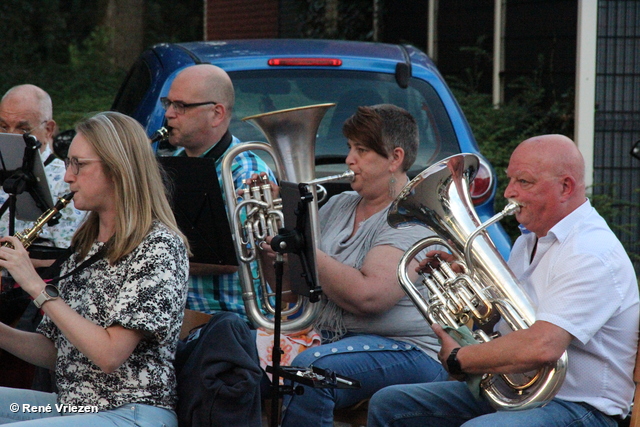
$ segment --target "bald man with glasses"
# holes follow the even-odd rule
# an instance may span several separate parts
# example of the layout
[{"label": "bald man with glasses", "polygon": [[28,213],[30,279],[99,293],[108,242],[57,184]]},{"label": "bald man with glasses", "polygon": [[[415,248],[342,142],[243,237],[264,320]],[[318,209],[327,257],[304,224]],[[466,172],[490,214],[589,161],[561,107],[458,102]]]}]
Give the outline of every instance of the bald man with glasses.
[{"label": "bald man with glasses", "polygon": [[[214,162],[219,182],[223,184],[221,164],[225,154],[229,149],[242,143],[228,131],[235,100],[233,84],[226,72],[220,68],[209,64],[201,64],[185,68],[175,78],[166,97],[161,98],[169,131],[169,141],[173,146],[180,147],[176,152],[177,156],[209,158]],[[187,308],[210,314],[221,311],[228,311],[236,313],[248,322],[236,266],[190,263],[189,291],[187,301]],[[244,181],[251,178],[252,174],[266,173],[275,183],[275,177],[264,161],[250,151],[245,151],[236,157],[232,163],[234,188],[243,188]],[[255,292],[261,292],[258,285]]]},{"label": "bald man with glasses", "polygon": [[[39,87],[29,84],[24,84],[13,87],[6,92],[0,101],[0,132],[23,135],[32,134],[41,144],[39,150],[53,201],[69,191],[69,187],[64,181],[65,166],[62,160],[55,157],[52,150],[52,145],[56,124],[52,117],[52,104],[50,96]],[[37,243],[42,245],[63,248],[69,247],[72,235],[84,217],[84,213],[74,208],[71,202],[67,207],[62,210],[62,216],[57,225],[44,228]],[[0,236],[5,236],[9,234],[9,214],[7,210],[0,220]],[[33,226],[34,222],[15,220],[15,233],[20,232]],[[52,263],[53,259],[33,259],[35,267],[42,267]],[[8,197],[4,190],[0,188],[0,206],[6,201]]]}]

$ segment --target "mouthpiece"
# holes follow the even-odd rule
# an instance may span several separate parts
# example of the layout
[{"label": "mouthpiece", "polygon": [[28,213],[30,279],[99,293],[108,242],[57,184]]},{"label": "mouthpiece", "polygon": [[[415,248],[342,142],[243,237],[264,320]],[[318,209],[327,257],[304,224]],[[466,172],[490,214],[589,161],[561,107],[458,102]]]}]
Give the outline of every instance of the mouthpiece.
[{"label": "mouthpiece", "polygon": [[55,210],[58,211],[62,210],[72,199],[75,193],[73,192],[69,192],[60,197],[58,201],[54,207]]},{"label": "mouthpiece", "polygon": [[159,129],[151,136],[150,141],[152,143],[160,142],[164,141],[168,139],[171,128],[167,126],[168,127],[162,127]]},{"label": "mouthpiece", "polygon": [[350,182],[354,181],[355,174],[352,170],[348,170],[343,173],[329,176],[315,179],[309,182],[308,184],[313,184],[317,185],[325,183],[342,179],[345,179]]},{"label": "mouthpiece", "polygon": [[508,199],[508,203],[504,208],[502,212],[503,216],[512,215],[518,213],[520,210],[521,205],[516,201],[512,199]]}]

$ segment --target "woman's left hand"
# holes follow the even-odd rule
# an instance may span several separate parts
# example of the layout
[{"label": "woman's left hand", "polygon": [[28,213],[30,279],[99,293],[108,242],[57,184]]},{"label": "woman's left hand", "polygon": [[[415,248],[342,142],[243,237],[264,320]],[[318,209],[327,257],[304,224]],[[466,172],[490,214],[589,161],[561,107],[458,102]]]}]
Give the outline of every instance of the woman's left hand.
[{"label": "woman's left hand", "polygon": [[42,289],[42,281],[32,264],[27,251],[24,247],[19,239],[13,236],[0,238],[0,245],[6,242],[11,244],[14,248],[4,245],[0,247],[0,267],[7,269],[15,281],[28,293],[32,296],[39,294]]}]

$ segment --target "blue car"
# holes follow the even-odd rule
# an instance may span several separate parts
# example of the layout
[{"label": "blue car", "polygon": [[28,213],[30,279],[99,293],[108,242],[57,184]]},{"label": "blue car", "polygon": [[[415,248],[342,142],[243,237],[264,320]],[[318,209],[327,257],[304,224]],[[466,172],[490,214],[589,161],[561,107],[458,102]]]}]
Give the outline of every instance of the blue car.
[{"label": "blue car", "polygon": [[[164,124],[164,112],[159,99],[167,95],[172,81],[179,71],[194,64],[211,63],[224,69],[232,79],[236,94],[236,102],[230,131],[242,141],[264,141],[266,137],[256,128],[241,118],[272,111],[324,103],[336,103],[335,107],[328,110],[319,127],[315,148],[317,177],[345,171],[346,141],[341,131],[343,122],[361,105],[391,103],[406,109],[417,119],[420,132],[420,146],[417,159],[408,175],[413,177],[435,162],[451,155],[463,152],[478,154],[481,158],[481,168],[472,185],[471,195],[476,210],[482,221],[492,216],[496,185],[495,172],[482,156],[463,113],[433,62],[422,52],[412,46],[335,40],[268,39],[157,44],[144,52],[130,70],[115,99],[112,109],[130,115],[144,125],[150,136]],[[504,257],[508,255],[511,240],[498,224],[489,228],[492,239]],[[172,147],[158,147],[162,152]]]}]

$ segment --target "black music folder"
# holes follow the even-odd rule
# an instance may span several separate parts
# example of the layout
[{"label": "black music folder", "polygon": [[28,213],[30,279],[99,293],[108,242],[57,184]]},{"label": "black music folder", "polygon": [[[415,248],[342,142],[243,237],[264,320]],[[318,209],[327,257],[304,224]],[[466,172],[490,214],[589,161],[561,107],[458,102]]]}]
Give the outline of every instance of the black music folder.
[{"label": "black music folder", "polygon": [[[32,170],[22,170],[24,164],[25,150],[30,150],[26,146],[23,135],[0,133],[0,184],[3,184],[6,179],[10,178],[13,174],[21,171],[26,174],[30,174],[34,180],[34,182],[26,184],[32,188],[16,196],[16,210],[15,215],[17,219],[28,221],[35,221],[45,211],[54,205],[44,169],[43,163],[38,149],[34,147]],[[39,206],[34,199],[34,196],[38,197],[42,204]],[[32,195],[29,190],[34,193]]]},{"label": "black music folder", "polygon": [[[300,234],[302,246],[298,252],[288,254],[289,279],[291,289],[295,294],[304,296],[311,297],[312,292],[316,292],[316,297],[320,287],[318,281],[318,275],[315,256],[316,244],[315,239],[319,239],[321,236],[313,236],[311,222],[309,216],[308,209],[305,210],[301,209],[301,195],[298,183],[293,183],[285,181],[280,181],[280,195],[282,199],[283,209],[283,213],[285,220],[285,228],[288,230],[296,229]],[[315,199],[307,203],[316,203]]]},{"label": "black music folder", "polygon": [[191,262],[222,265],[238,265],[234,244],[222,194],[215,167],[215,163],[210,159],[185,157],[156,157],[166,172],[169,179],[172,208],[179,227],[189,240],[193,255],[190,259]]}]

